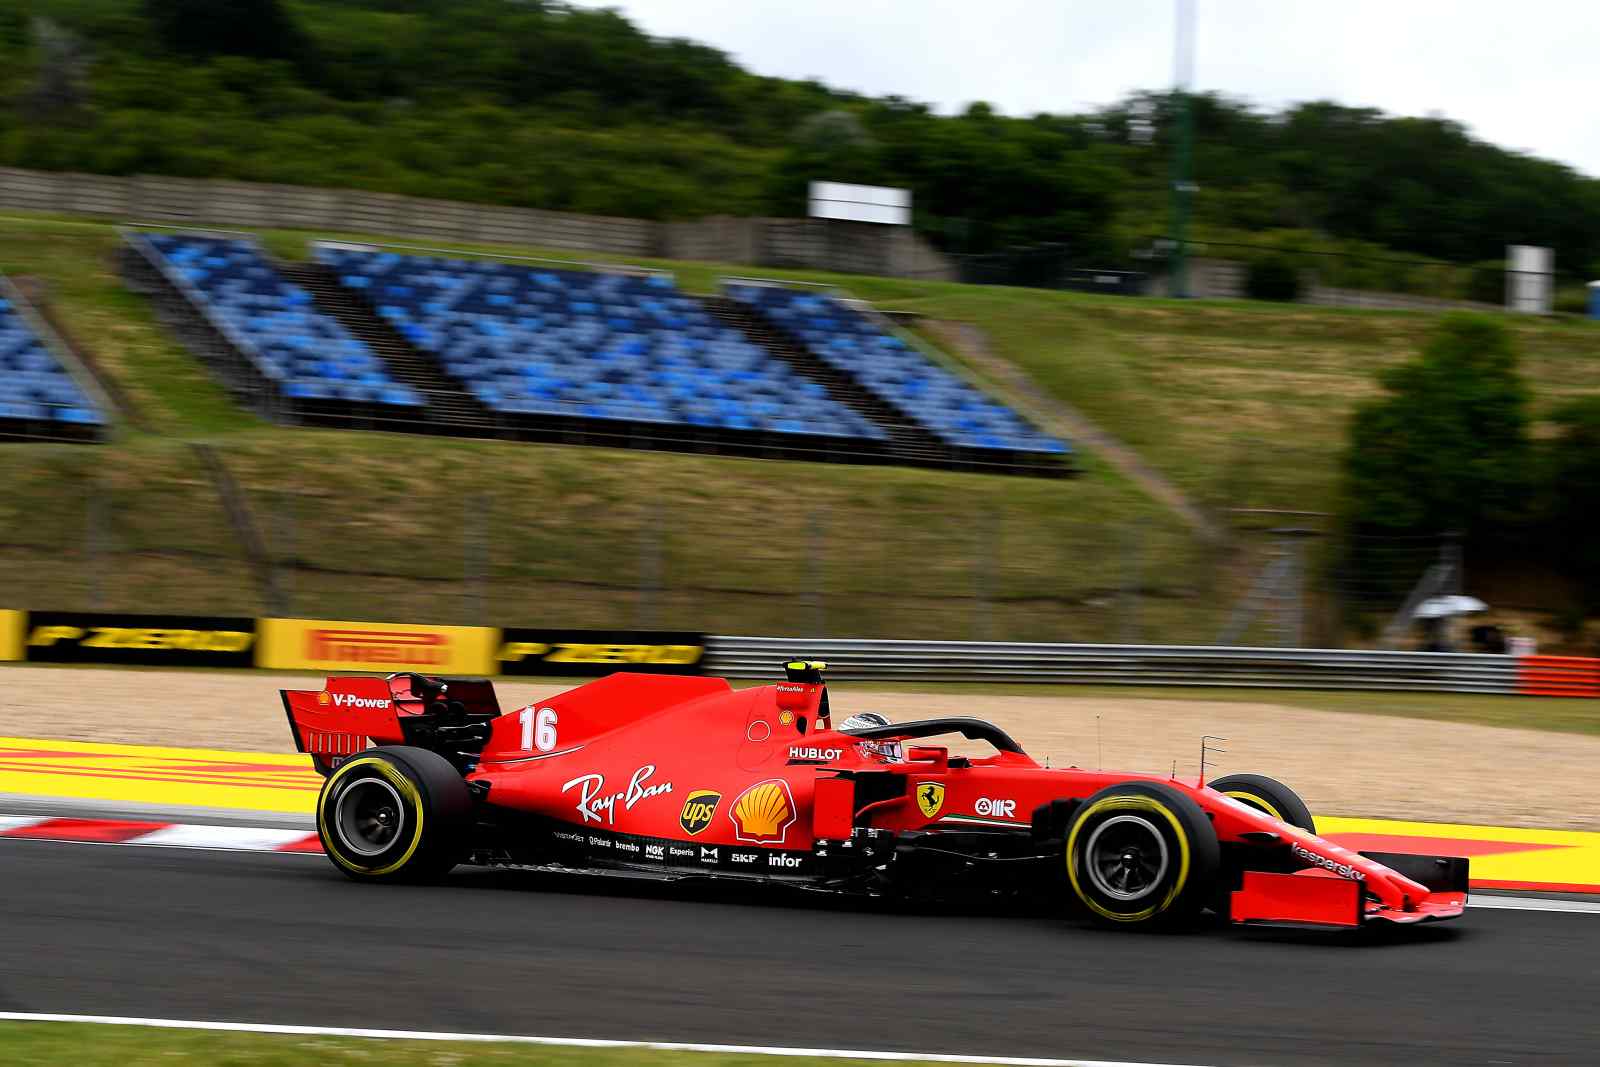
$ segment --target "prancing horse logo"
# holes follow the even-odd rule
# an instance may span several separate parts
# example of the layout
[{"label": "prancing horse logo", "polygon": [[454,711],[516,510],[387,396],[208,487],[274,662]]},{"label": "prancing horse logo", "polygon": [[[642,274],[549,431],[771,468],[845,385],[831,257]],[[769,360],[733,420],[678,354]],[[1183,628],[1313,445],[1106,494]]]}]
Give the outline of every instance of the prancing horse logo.
[{"label": "prancing horse logo", "polygon": [[945,795],[945,787],[943,783],[933,782],[922,782],[916,786],[916,797],[919,808],[925,817],[931,819],[937,816],[942,808]]}]

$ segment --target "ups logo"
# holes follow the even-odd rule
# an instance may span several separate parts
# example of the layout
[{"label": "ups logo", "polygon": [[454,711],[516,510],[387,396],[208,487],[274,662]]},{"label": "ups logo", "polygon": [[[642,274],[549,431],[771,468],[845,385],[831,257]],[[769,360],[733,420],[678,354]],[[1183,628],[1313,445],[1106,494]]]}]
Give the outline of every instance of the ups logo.
[{"label": "ups logo", "polygon": [[720,792],[709,790],[698,790],[690,793],[686,798],[680,816],[680,825],[685,832],[692,836],[701,832],[710,824],[716,812],[722,796]]}]

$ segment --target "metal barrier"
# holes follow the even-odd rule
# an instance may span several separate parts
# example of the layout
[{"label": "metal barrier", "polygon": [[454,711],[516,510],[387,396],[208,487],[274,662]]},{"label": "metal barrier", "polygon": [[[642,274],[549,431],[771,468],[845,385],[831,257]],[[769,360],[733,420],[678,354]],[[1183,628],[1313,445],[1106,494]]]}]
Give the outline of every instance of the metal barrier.
[{"label": "metal barrier", "polygon": [[1238,647],[937,642],[710,636],[707,641],[706,673],[734,677],[774,677],[783,659],[796,656],[826,660],[831,680],[1062,683],[1115,685],[1430,691],[1511,695],[1519,691],[1519,657],[1499,655]]},{"label": "metal barrier", "polygon": [[1600,698],[1600,661],[1592,658],[1556,656],[1519,656],[1519,692],[1531,695]]}]

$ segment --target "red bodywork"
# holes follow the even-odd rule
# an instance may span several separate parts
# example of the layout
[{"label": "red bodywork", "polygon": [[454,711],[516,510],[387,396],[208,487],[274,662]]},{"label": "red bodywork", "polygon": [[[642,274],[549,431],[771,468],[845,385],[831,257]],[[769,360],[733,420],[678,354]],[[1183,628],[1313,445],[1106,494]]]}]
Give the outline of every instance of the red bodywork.
[{"label": "red bodywork", "polygon": [[[487,724],[487,739],[465,775],[488,808],[540,816],[624,865],[648,862],[634,842],[666,843],[687,860],[714,853],[718,872],[727,870],[727,855],[754,856],[749,873],[778,876],[862,828],[897,832],[990,829],[1029,833],[1036,812],[1056,801],[1083,799],[1119,781],[1158,781],[1191,797],[1210,818],[1221,845],[1275,856],[1265,870],[1251,870],[1248,861],[1229,907],[1234,921],[1353,926],[1375,919],[1406,923],[1454,917],[1465,907],[1464,872],[1457,888],[1433,889],[1373,858],[1344,849],[1193,781],[1161,775],[1044,767],[1020,750],[971,757],[951,756],[947,746],[880,735],[869,741],[831,728],[824,685],[792,682],[737,690],[714,678],[615,674],[495,717],[487,682],[449,682],[452,694],[470,691]],[[424,713],[405,677],[330,679],[322,692],[284,692],[299,748],[316,756],[323,771],[366,745],[411,743],[402,720]],[[904,775],[906,787],[899,794],[860,803],[856,781],[863,775]]]}]

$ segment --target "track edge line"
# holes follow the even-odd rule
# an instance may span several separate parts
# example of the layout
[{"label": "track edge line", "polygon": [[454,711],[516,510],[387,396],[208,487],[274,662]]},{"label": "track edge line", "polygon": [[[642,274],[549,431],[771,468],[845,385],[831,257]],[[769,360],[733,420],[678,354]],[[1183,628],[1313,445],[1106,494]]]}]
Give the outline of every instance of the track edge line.
[{"label": "track edge line", "polygon": [[1002,1065],[1013,1067],[1207,1067],[1203,1065],[1160,1064],[1147,1062],[1021,1057],[968,1056],[951,1054],[803,1048],[771,1046],[514,1035],[504,1035],[277,1024],[0,1011],[0,1022],[67,1023],[208,1031],[420,1041],[476,1043],[504,1043],[593,1048],[629,1048],[662,1051],[825,1058],[880,1061]]}]

